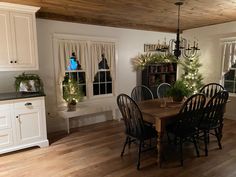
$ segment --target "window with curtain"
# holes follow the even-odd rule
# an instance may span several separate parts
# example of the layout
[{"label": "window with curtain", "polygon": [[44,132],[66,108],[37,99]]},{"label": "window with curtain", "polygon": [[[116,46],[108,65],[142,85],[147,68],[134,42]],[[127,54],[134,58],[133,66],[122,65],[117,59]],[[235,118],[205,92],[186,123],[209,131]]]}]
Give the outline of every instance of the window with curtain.
[{"label": "window with curtain", "polygon": [[93,68],[92,74],[93,80],[93,95],[97,95],[110,94],[112,93],[112,85],[113,79],[112,69],[114,64],[115,52],[115,44],[113,43],[106,43],[92,42],[90,48],[91,46],[91,56]]},{"label": "window with curtain", "polygon": [[61,39],[57,39],[56,44],[57,48],[55,52],[57,53],[55,58],[58,58],[58,67],[56,67],[56,78],[58,85],[57,92],[59,96],[59,104],[64,102],[62,98],[64,89],[63,90],[63,85],[65,85],[69,78],[76,80],[78,84],[82,90],[87,99],[98,96],[112,95],[114,91],[115,69],[115,64],[116,48],[115,42],[100,41],[86,40],[75,40]]},{"label": "window with curtain", "polygon": [[85,96],[86,96],[86,65],[87,55],[83,53],[86,52],[88,47],[86,43],[87,42],[73,41],[67,41],[61,40],[59,45],[60,51],[60,56],[61,60],[65,60],[63,61],[64,67],[62,73],[64,78],[62,84],[62,94],[64,94],[64,85],[68,83],[68,79],[72,79],[76,81],[82,90]]},{"label": "window with curtain", "polygon": [[236,41],[232,41],[228,42],[224,42],[223,47],[223,66],[222,64],[223,72],[223,80],[224,86],[226,90],[232,93],[236,93]]}]

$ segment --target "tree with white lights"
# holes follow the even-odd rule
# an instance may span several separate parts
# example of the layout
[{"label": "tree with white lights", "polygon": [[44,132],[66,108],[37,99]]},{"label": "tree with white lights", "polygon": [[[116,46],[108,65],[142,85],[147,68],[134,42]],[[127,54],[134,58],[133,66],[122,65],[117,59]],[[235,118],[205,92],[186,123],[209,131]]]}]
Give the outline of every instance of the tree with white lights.
[{"label": "tree with white lights", "polygon": [[202,83],[203,78],[202,74],[199,73],[199,69],[202,65],[199,61],[199,57],[197,56],[193,58],[188,58],[184,59],[184,61],[180,63],[182,66],[184,72],[183,73],[181,77],[186,86],[190,89],[192,93],[197,93],[202,86],[203,86],[203,81]]}]

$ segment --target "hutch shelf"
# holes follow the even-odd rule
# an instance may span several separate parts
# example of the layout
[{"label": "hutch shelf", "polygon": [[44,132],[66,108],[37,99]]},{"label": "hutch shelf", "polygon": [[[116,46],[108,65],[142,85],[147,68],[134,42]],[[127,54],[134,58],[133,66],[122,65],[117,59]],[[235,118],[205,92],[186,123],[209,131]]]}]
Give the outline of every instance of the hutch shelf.
[{"label": "hutch shelf", "polygon": [[157,63],[153,64],[150,64],[146,66],[141,75],[141,84],[146,86],[150,88],[152,91],[155,98],[157,97],[156,90],[159,84],[164,83],[164,82],[167,83],[171,84],[176,81],[177,68],[177,64],[175,63]]}]

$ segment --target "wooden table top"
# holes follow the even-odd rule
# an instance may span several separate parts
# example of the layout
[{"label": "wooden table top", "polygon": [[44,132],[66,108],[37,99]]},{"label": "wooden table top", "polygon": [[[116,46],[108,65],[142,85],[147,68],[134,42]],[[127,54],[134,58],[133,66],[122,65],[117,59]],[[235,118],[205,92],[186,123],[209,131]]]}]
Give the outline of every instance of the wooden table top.
[{"label": "wooden table top", "polygon": [[[166,107],[164,107],[164,108],[160,106],[161,104],[161,100],[159,99],[155,99],[153,100],[149,100],[143,101],[139,103],[138,104],[138,105],[140,109],[143,114],[143,116],[147,115],[152,117],[156,119],[163,119],[170,118],[176,116],[179,112],[180,109],[184,102],[178,103],[180,102],[167,101],[166,103]],[[211,99],[209,98],[206,99],[206,104]],[[227,103],[231,101],[229,100],[228,100]]]},{"label": "wooden table top", "polygon": [[145,114],[154,117],[156,119],[163,119],[172,117],[177,115],[183,103],[171,102],[166,101],[166,107],[160,107],[161,103],[159,99],[155,99],[153,100],[149,100],[143,101],[139,103],[138,104],[139,107],[141,111],[144,115],[145,117]]}]

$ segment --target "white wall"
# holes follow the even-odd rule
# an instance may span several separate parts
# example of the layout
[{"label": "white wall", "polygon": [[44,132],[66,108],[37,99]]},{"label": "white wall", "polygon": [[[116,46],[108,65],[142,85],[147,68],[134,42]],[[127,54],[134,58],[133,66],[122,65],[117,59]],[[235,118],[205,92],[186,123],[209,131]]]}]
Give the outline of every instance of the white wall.
[{"label": "white wall", "polygon": [[[46,105],[47,112],[51,113],[47,120],[48,122],[48,131],[55,131],[63,128],[64,124],[60,119],[54,116],[56,105],[55,83],[54,72],[53,50],[52,47],[52,34],[57,33],[90,36],[98,37],[113,38],[118,40],[118,68],[117,66],[118,74],[117,87],[118,93],[125,93],[130,94],[131,90],[136,84],[136,73],[132,71],[132,66],[130,60],[131,58],[136,56],[139,53],[143,53],[143,48],[145,43],[155,43],[159,40],[162,41],[166,37],[168,41],[176,35],[169,33],[165,33],[145,31],[118,28],[97,26],[93,25],[88,25],[73,23],[54,21],[49,20],[37,19],[38,46],[39,50],[39,73],[42,78],[44,82],[46,95]],[[84,120],[81,120],[80,125],[98,121],[101,120],[105,120],[103,115],[100,115],[100,117],[96,117],[96,119],[86,117]]]},{"label": "white wall", "polygon": [[[214,82],[220,83],[221,78],[222,56],[221,51],[222,53],[222,49],[220,43],[220,39],[232,37],[236,37],[236,22],[230,22],[228,23],[227,23],[198,28],[193,29],[184,31],[184,36],[189,39],[193,39],[195,36],[199,41],[199,45],[201,53],[200,60],[200,61],[203,65],[200,70],[200,71],[203,75],[205,83]],[[231,102],[227,104],[226,115],[226,117],[233,119],[236,119],[236,108],[235,110],[236,103],[236,99],[235,95],[230,97]]]}]

